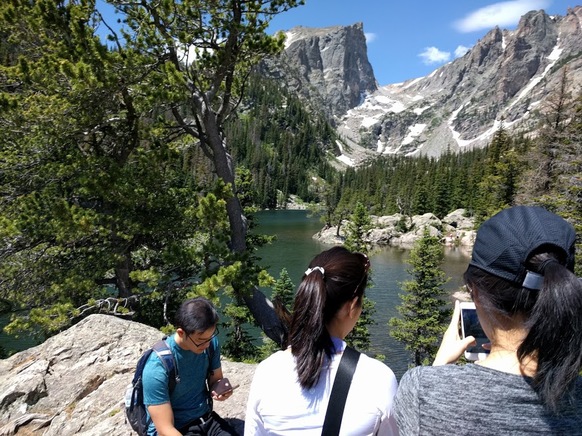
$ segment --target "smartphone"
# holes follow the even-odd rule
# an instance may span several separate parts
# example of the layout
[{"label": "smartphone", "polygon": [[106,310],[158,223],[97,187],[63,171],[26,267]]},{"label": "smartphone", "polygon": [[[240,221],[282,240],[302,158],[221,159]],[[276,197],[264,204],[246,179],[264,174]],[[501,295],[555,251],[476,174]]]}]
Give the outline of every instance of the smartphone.
[{"label": "smartphone", "polygon": [[475,307],[474,302],[460,302],[461,316],[461,325],[462,337],[473,336],[476,340],[476,345],[472,346],[469,346],[465,352],[465,357],[469,360],[475,361],[484,359],[490,351],[483,348],[482,345],[490,342],[482,328],[479,321]]},{"label": "smartphone", "polygon": [[237,385],[233,386],[229,381],[228,378],[222,378],[218,380],[217,380],[211,388],[211,392],[212,391],[216,392],[217,395],[224,395],[224,394],[237,388],[239,386]]}]

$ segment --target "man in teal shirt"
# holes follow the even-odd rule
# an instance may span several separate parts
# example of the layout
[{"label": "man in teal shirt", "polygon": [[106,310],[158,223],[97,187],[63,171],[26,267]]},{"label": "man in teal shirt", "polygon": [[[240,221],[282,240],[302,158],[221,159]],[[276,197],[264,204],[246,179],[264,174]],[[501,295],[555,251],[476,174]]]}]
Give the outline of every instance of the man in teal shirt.
[{"label": "man in teal shirt", "polygon": [[[212,388],[215,383],[223,377],[220,360],[220,348],[217,336],[218,315],[213,305],[206,298],[198,297],[184,302],[177,311],[174,324],[177,331],[165,341],[172,352],[180,381],[176,384],[171,396],[169,390],[169,375],[156,353],[152,353],[144,368],[143,375],[144,402],[151,420],[148,430],[148,436],[237,435],[233,428],[212,410],[210,396],[214,400],[222,401],[230,397],[232,391],[217,395]],[[207,382],[212,392],[208,392]]]}]

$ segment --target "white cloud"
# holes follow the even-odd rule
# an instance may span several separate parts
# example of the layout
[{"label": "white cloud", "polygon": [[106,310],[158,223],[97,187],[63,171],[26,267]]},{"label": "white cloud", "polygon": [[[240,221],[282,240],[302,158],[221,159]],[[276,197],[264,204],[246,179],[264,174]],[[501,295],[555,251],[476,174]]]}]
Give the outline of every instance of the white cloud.
[{"label": "white cloud", "polygon": [[512,0],[497,3],[481,8],[471,13],[462,19],[454,23],[454,26],[459,32],[466,33],[483,30],[488,30],[496,26],[504,27],[516,25],[522,15],[532,10],[543,9],[547,8],[552,0]]},{"label": "white cloud", "polygon": [[427,65],[442,63],[449,61],[451,56],[450,52],[442,51],[435,47],[427,47],[423,52],[418,55],[423,59],[423,63]]},{"label": "white cloud", "polygon": [[375,33],[365,33],[366,42],[369,43],[370,43],[376,40],[377,36]]},{"label": "white cloud", "polygon": [[461,57],[465,54],[470,50],[470,48],[462,45],[460,45],[454,50],[455,58]]}]

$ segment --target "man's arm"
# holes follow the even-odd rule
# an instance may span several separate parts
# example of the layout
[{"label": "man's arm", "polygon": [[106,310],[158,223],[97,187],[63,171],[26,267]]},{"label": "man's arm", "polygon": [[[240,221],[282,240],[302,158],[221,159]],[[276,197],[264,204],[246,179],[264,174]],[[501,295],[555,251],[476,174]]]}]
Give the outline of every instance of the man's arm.
[{"label": "man's arm", "polygon": [[159,436],[183,436],[174,426],[174,417],[170,402],[158,405],[149,405],[148,410]]},{"label": "man's arm", "polygon": [[222,378],[223,378],[223,374],[222,369],[221,367],[218,368],[210,371],[208,375],[208,386],[211,387],[213,386],[215,382]]}]

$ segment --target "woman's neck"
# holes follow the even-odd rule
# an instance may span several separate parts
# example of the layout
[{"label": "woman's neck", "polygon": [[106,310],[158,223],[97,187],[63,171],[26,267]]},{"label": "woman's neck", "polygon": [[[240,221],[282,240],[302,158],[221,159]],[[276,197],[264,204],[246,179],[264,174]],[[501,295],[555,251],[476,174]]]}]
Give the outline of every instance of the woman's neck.
[{"label": "woman's neck", "polygon": [[527,356],[520,362],[517,355],[517,351],[527,334],[527,330],[520,328],[505,330],[497,330],[493,338],[491,338],[491,348],[489,354],[484,360],[475,362],[477,364],[503,372],[531,377],[535,375],[537,368],[537,360],[532,356]]}]

